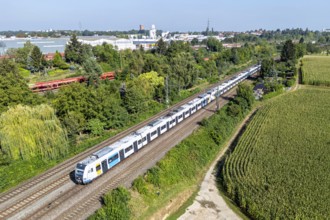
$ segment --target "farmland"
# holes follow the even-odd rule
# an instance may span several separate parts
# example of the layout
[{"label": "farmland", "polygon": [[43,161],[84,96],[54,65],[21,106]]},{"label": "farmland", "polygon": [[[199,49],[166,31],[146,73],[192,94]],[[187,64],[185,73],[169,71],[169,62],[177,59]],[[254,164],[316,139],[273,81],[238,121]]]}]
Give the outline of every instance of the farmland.
[{"label": "farmland", "polygon": [[227,158],[221,168],[220,180],[228,196],[249,216],[254,219],[327,219],[330,215],[328,204],[330,204],[330,190],[329,186],[330,178],[330,116],[329,112],[330,106],[330,90],[325,88],[305,88],[295,92],[279,97],[262,107],[255,115],[238,141],[233,151]]},{"label": "farmland", "polygon": [[330,86],[330,57],[328,56],[305,56],[302,61],[303,65],[302,66],[302,73],[303,83],[306,84],[315,85]]}]

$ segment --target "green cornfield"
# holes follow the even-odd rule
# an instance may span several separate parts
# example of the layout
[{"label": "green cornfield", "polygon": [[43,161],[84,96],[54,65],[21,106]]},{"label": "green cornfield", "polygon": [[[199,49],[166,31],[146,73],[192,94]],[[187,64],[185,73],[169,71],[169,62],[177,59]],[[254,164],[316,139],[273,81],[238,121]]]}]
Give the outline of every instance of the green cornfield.
[{"label": "green cornfield", "polygon": [[330,86],[330,56],[305,56],[302,60],[302,79],[304,84],[314,85],[329,86]]},{"label": "green cornfield", "polygon": [[238,141],[234,149],[226,159],[221,169],[220,180],[229,197],[252,219],[329,219],[330,215],[330,134],[330,90],[325,88],[305,88],[277,98],[260,109],[255,115]]}]

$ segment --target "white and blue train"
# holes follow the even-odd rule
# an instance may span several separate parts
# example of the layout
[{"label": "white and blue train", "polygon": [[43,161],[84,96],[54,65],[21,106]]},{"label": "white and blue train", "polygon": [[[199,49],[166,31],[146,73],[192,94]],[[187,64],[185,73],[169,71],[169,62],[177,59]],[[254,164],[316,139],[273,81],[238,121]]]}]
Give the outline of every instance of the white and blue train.
[{"label": "white and blue train", "polygon": [[233,77],[229,80],[211,89],[206,93],[200,95],[193,100],[179,107],[174,109],[165,116],[159,118],[138,130],[110,145],[94,153],[77,164],[75,170],[75,179],[78,183],[85,184],[92,182],[96,178],[105,173],[121,161],[138,151],[149,143],[187,118],[199,110],[207,105],[221,95],[251,75],[260,70],[260,65],[256,65],[245,71]]}]

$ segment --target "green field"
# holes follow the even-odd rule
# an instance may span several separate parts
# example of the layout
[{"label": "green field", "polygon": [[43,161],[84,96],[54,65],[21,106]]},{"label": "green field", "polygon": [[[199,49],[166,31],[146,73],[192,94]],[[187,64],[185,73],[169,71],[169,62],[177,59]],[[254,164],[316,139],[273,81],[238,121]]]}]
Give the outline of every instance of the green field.
[{"label": "green field", "polygon": [[330,56],[305,56],[302,61],[303,62],[302,71],[302,79],[304,84],[317,85],[330,86]]},{"label": "green field", "polygon": [[229,197],[233,199],[247,215],[254,219],[328,219],[330,215],[330,174],[329,170],[330,166],[330,90],[318,88],[305,88],[289,94],[276,98],[259,110],[253,118],[240,138],[233,152],[228,156],[223,165],[220,180]]}]

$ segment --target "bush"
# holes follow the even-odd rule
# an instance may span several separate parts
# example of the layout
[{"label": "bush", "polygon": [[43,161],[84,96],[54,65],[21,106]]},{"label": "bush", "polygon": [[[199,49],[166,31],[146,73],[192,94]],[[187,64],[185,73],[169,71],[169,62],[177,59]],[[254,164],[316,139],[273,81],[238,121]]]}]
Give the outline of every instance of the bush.
[{"label": "bush", "polygon": [[132,188],[138,192],[142,195],[147,195],[148,191],[147,192],[146,184],[142,176],[139,176],[138,178],[133,181]]},{"label": "bush", "polygon": [[292,87],[295,83],[295,79],[291,79],[286,81],[286,86],[288,87]]},{"label": "bush", "polygon": [[89,120],[87,125],[88,127],[88,129],[94,136],[98,136],[102,134],[104,130],[104,127],[106,124],[102,122],[98,119],[91,119],[92,120]]},{"label": "bush", "polygon": [[123,188],[124,187],[119,187],[119,188],[112,190],[110,193],[106,194],[103,200],[104,204],[103,208],[99,209],[96,213],[89,218],[89,220],[98,220],[102,219],[107,220],[130,219],[131,215],[131,212],[129,206],[129,202],[131,197],[130,194],[127,189]]}]

